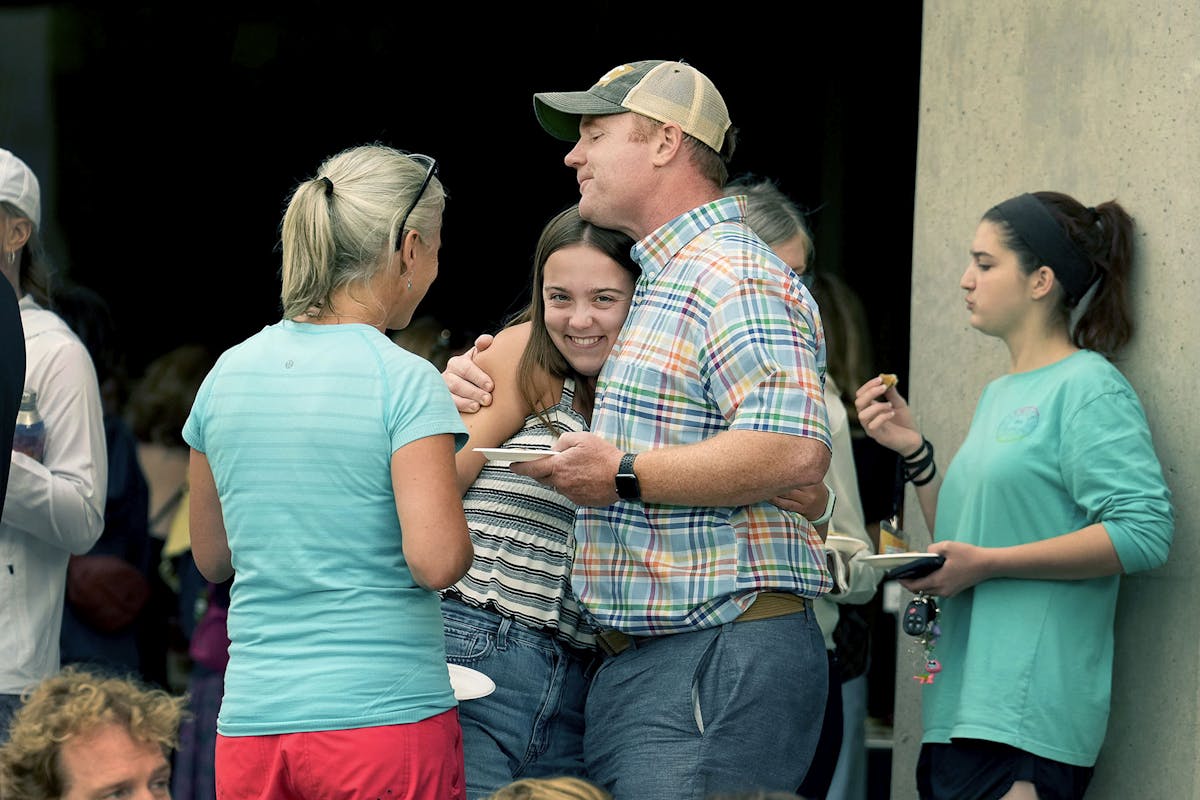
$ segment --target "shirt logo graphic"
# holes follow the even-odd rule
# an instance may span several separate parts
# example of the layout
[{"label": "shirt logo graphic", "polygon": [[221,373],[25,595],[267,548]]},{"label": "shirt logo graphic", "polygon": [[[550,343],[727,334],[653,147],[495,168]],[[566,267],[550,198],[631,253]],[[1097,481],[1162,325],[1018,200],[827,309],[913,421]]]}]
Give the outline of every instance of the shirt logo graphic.
[{"label": "shirt logo graphic", "polygon": [[1037,406],[1026,406],[1015,410],[1002,420],[997,430],[996,437],[997,442],[1012,442],[1025,438],[1033,432],[1039,423],[1040,415]]}]

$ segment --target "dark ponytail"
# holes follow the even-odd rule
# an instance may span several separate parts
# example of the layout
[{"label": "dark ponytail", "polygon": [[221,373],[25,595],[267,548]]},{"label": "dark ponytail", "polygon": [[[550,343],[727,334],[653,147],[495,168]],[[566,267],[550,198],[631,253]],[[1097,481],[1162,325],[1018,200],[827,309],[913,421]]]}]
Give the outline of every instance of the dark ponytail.
[{"label": "dark ponytail", "polygon": [[1069,196],[1052,192],[1040,192],[1035,195],[1046,204],[1064,227],[1067,233],[1091,259],[1097,270],[1098,282],[1091,299],[1071,332],[1072,340],[1076,346],[1096,351],[1111,359],[1129,342],[1133,332],[1133,323],[1128,298],[1129,279],[1132,270],[1134,222],[1129,215],[1114,199],[1092,208],[1086,208]]},{"label": "dark ponytail", "polygon": [[[1041,191],[1032,194],[1047,209],[1066,235],[1091,263],[1095,283],[1090,290],[1091,298],[1071,331],[1071,339],[1076,346],[1098,352],[1110,359],[1128,343],[1134,331],[1128,298],[1129,277],[1132,269],[1134,223],[1129,214],[1114,200],[1087,208],[1070,196],[1059,192]],[[1004,244],[1016,253],[1022,269],[1028,274],[1040,266],[1038,256],[1013,230],[1004,217],[993,209],[984,218],[998,223],[1004,230]],[[1076,302],[1064,293],[1060,313],[1064,319],[1069,319]]]}]

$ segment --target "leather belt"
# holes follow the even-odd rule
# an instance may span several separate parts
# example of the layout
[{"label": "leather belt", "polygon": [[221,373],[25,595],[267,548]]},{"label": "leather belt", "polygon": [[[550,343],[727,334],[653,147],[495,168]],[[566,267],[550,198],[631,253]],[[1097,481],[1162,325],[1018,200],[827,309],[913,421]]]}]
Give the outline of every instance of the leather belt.
[{"label": "leather belt", "polygon": [[[811,607],[810,599],[789,593],[779,592],[760,592],[750,606],[734,622],[747,622],[809,611]],[[616,630],[601,630],[596,633],[597,643],[601,650],[609,656],[614,656],[635,645],[674,634],[646,635],[632,635]]]}]

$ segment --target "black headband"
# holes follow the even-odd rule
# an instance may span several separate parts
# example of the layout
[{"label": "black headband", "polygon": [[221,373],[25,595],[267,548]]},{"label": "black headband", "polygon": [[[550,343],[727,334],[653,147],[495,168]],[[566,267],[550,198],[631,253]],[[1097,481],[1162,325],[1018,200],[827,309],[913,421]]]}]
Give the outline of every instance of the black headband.
[{"label": "black headband", "polygon": [[1052,267],[1071,305],[1077,303],[1097,279],[1098,274],[1091,260],[1069,236],[1043,203],[1032,194],[1026,193],[1007,200],[994,207],[993,213],[1008,223],[1014,234],[1031,249],[1040,264]]}]

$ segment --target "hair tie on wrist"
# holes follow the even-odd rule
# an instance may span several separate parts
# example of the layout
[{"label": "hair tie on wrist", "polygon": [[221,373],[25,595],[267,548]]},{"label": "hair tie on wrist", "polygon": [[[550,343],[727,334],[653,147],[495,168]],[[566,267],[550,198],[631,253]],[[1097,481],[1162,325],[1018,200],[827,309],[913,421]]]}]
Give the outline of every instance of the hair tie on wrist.
[{"label": "hair tie on wrist", "polygon": [[[922,486],[929,482],[936,473],[935,454],[933,444],[923,437],[921,446],[913,453],[902,458],[903,467],[905,480],[912,482],[914,486]],[[917,479],[929,468],[930,474],[922,480]]]},{"label": "hair tie on wrist", "polygon": [[324,183],[325,191],[326,198],[332,198],[334,193],[334,186],[332,181],[328,177],[322,176],[319,180]]},{"label": "hair tie on wrist", "polygon": [[914,487],[919,487],[928,484],[937,475],[936,464],[930,460],[929,465],[930,469],[929,473],[926,477],[919,479],[913,477],[909,477],[908,480],[912,483]]},{"label": "hair tie on wrist", "polygon": [[931,443],[923,436],[922,441],[918,448],[910,454],[901,457],[907,463],[915,463],[924,459],[926,455],[926,451],[932,448]]}]

